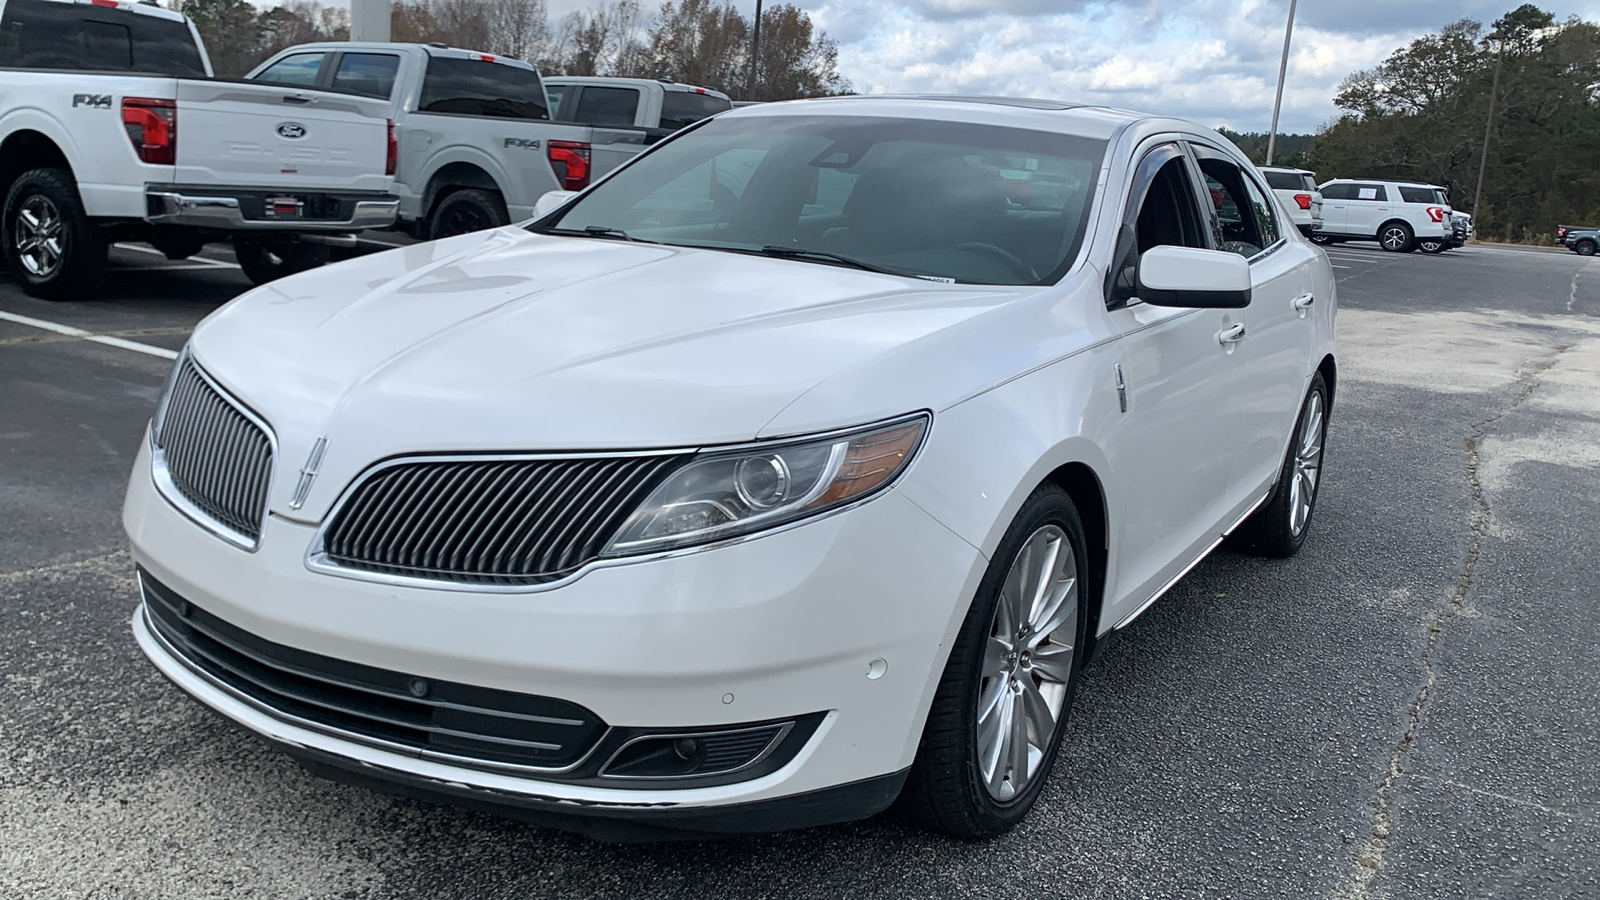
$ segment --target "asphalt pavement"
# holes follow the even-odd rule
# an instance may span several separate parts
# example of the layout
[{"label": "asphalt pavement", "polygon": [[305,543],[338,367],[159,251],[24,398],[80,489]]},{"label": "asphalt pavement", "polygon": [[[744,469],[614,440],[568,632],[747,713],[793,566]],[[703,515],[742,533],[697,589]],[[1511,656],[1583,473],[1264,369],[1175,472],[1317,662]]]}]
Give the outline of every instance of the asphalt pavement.
[{"label": "asphalt pavement", "polygon": [[1303,553],[1284,562],[1218,552],[1115,640],[1086,673],[1057,767],[1031,818],[1005,838],[969,845],[923,834],[890,817],[814,830],[719,842],[619,846],[323,781],[220,722],[159,676],[136,649],[127,624],[137,600],[117,513],[135,452],[173,351],[200,317],[249,286],[223,249],[181,263],[120,247],[101,299],[69,303],[36,302],[0,274],[0,898],[78,898],[1055,897],[1600,898],[1600,324],[1600,263],[1579,257],[1474,246],[1431,257],[1342,244],[1328,251],[1340,283],[1340,371],[1318,511]]}]

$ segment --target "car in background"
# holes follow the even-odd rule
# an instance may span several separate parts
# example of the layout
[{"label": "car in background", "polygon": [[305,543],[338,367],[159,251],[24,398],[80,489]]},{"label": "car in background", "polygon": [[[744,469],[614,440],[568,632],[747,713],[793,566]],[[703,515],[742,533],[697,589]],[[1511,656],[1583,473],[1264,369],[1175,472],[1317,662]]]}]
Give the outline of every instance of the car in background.
[{"label": "car in background", "polygon": [[1257,166],[1259,170],[1289,216],[1291,222],[1307,237],[1313,236],[1321,227],[1323,220],[1323,198],[1316,184],[1314,173],[1303,169],[1274,166]]},{"label": "car in background", "polygon": [[[1013,828],[1042,794],[1056,755],[1097,749],[1062,740],[1080,671],[1104,638],[1133,622],[1226,538],[1251,553],[1288,558],[1304,543],[1318,492],[1335,378],[1336,285],[1328,258],[1292,228],[1248,158],[1215,131],[1173,119],[1048,101],[937,97],[840,97],[744,108],[683,130],[533,222],[373,254],[239,297],[201,322],[174,367],[133,470],[123,515],[142,600],[132,622],[140,647],[165,675],[208,707],[330,776],[483,806],[603,837],[704,836],[862,819],[898,802],[925,827],[970,839]],[[1201,188],[1223,193],[1226,221]]]},{"label": "car in background", "polygon": [[1557,226],[1556,235],[1556,243],[1564,245],[1567,245],[1567,237],[1570,232],[1575,231],[1593,231],[1600,227],[1600,226],[1584,225],[1576,225],[1562,224]]},{"label": "car in background", "polygon": [[1423,243],[1442,246],[1453,234],[1448,204],[1440,201],[1436,186],[1418,183],[1362,179],[1333,179],[1319,186],[1323,197],[1323,223],[1312,239],[1325,245],[1347,241],[1376,241],[1382,249],[1392,252],[1413,252]]},{"label": "car in background", "polygon": [[1600,247],[1600,229],[1569,226],[1563,236],[1563,243],[1571,250],[1581,256],[1594,256]]}]

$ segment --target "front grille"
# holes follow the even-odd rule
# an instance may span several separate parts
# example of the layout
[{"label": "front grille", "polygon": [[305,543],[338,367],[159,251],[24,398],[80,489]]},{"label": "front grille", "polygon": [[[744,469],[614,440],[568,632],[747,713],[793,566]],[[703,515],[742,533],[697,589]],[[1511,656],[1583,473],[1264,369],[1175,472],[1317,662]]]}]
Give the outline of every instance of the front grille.
[{"label": "front grille", "polygon": [[470,584],[503,585],[535,584],[560,578],[598,557],[608,540],[684,455],[657,455],[637,457],[414,461],[387,466],[361,482],[333,516],[324,537],[323,553],[337,565],[370,571]]},{"label": "front grille", "polygon": [[563,769],[580,761],[608,729],[605,722],[584,707],[562,700],[417,677],[327,657],[273,643],[246,632],[191,604],[141,570],[139,575],[152,627],[178,654],[205,673],[281,716],[353,736],[423,752],[485,762]]},{"label": "front grille", "polygon": [[185,356],[173,382],[156,444],[163,452],[165,467],[175,489],[203,513],[229,529],[253,540],[258,539],[265,510],[272,463],[272,448],[267,434],[208,382],[191,358]]}]

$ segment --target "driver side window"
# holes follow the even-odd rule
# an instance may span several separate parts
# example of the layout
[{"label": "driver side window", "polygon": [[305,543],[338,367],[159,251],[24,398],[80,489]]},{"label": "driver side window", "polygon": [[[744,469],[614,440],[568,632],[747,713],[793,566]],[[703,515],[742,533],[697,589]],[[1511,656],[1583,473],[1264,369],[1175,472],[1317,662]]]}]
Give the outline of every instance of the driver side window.
[{"label": "driver side window", "polygon": [[1252,258],[1278,241],[1278,227],[1271,203],[1251,179],[1235,164],[1214,150],[1196,145],[1195,151],[1213,203],[1218,231],[1218,249],[1237,253],[1247,258]]},{"label": "driver side window", "polygon": [[1114,305],[1122,305],[1137,296],[1137,266],[1139,256],[1156,246],[1174,246],[1204,249],[1208,247],[1189,166],[1185,157],[1174,145],[1160,148],[1148,155],[1141,163],[1135,179],[1135,198],[1140,185],[1145,185],[1136,213],[1130,208],[1118,247],[1118,263],[1114,270],[1117,274],[1108,299]]}]

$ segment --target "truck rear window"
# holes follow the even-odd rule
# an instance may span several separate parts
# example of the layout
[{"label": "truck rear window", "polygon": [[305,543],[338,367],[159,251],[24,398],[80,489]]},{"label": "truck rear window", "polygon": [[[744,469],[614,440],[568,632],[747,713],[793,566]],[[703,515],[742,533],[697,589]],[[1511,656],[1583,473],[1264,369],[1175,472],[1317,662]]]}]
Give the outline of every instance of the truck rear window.
[{"label": "truck rear window", "polygon": [[548,121],[549,117],[543,85],[536,71],[519,67],[474,59],[435,56],[430,58],[424,78],[418,112]]},{"label": "truck rear window", "polygon": [[666,90],[664,94],[660,125],[664,129],[676,130],[715,114],[732,108],[731,101],[708,94],[702,94],[690,91]]},{"label": "truck rear window", "polygon": [[7,0],[0,21],[0,67],[27,69],[113,71],[184,77],[208,77],[188,22],[115,8],[44,0]]}]

